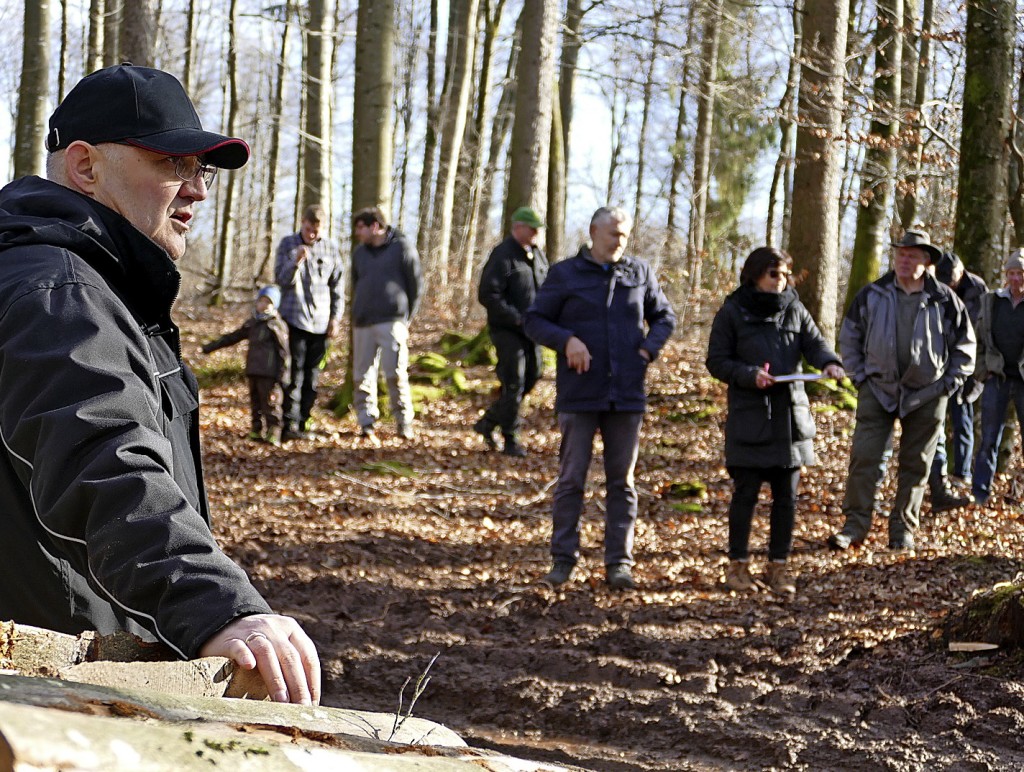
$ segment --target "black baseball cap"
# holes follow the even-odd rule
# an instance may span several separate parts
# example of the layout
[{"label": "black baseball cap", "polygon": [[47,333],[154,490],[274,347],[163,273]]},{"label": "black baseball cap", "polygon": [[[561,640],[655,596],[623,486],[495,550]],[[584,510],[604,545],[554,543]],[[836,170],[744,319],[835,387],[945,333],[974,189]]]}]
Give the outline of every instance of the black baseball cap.
[{"label": "black baseball cap", "polygon": [[64,149],[73,142],[81,140],[90,143],[121,142],[170,156],[202,156],[205,162],[223,169],[237,169],[245,164],[250,154],[249,146],[243,140],[205,131],[192,103],[180,82],[172,74],[159,70],[125,63],[93,72],[85,77],[71,90],[49,118],[49,129],[45,144],[49,153]]}]

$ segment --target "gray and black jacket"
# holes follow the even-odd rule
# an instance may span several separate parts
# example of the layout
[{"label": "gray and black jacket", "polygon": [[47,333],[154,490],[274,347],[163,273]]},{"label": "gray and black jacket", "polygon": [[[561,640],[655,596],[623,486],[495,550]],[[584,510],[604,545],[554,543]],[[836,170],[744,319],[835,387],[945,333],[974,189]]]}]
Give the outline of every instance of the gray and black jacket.
[{"label": "gray and black jacket", "polygon": [[890,271],[858,292],[843,322],[840,333],[840,350],[847,373],[858,388],[867,383],[883,408],[904,416],[938,396],[953,396],[975,369],[976,339],[964,304],[951,290],[928,273],[924,274],[924,288],[920,294],[921,306],[916,319],[910,363],[902,377],[898,371],[896,346],[897,288],[894,272]]},{"label": "gray and black jacket", "polygon": [[[992,324],[994,305],[998,298],[1009,298],[1009,290],[1004,288],[986,293],[981,299],[979,317],[977,327],[978,358],[975,378],[980,382],[987,380],[991,375],[1000,378],[1007,377],[1005,357],[995,344],[993,336]],[[1013,364],[1024,379],[1024,354],[1020,360]]]},{"label": "gray and black jacket", "polygon": [[384,243],[378,247],[368,244],[361,244],[354,250],[352,258],[352,280],[353,284],[352,323],[354,327],[366,327],[381,323],[399,321],[408,322],[415,313],[419,301],[422,282],[420,260],[414,244],[401,232],[389,225]]},{"label": "gray and black jacket", "polygon": [[478,298],[487,311],[488,325],[493,329],[507,329],[522,334],[523,316],[533,301],[548,272],[548,262],[539,248],[533,247],[530,256],[514,237],[508,236],[490,254],[481,274]]},{"label": "gray and black jacket", "polygon": [[194,656],[203,643],[233,618],[270,610],[240,568],[223,554],[212,537],[200,462],[197,383],[180,358],[179,332],[169,316],[182,279],[167,254],[120,215],[89,198],[38,177],[26,177],[0,190],[0,516],[4,525],[0,548],[0,618],[65,632],[129,630],[164,642],[183,657]]}]

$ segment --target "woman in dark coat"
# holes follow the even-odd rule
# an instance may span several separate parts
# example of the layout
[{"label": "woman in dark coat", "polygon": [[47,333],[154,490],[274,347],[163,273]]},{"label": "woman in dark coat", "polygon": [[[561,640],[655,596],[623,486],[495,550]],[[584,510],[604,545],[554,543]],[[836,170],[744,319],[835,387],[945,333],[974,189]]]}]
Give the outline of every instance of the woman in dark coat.
[{"label": "woman in dark coat", "polygon": [[725,579],[730,589],[741,591],[755,587],[750,574],[748,545],[752,521],[762,482],[769,482],[772,493],[769,552],[765,581],[774,592],[794,594],[796,588],[785,567],[791,550],[796,495],[801,466],[815,463],[813,444],[815,428],[802,381],[777,382],[776,377],[800,373],[802,357],[830,378],[841,379],[845,375],[839,356],[829,347],[789,281],[792,262],[789,254],[764,246],[748,255],[740,275],[741,286],[730,295],[714,318],[705,365],[713,376],[728,385],[728,415],[725,426],[725,463],[734,483],[734,493],[729,512],[729,565]]}]

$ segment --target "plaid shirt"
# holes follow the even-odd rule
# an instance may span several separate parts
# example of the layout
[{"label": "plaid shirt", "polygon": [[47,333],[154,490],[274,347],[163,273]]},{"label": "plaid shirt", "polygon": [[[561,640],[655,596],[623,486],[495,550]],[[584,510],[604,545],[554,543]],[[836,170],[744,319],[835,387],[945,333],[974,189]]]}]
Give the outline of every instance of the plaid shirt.
[{"label": "plaid shirt", "polygon": [[301,233],[295,233],[282,239],[278,247],[275,262],[275,279],[282,292],[279,314],[291,326],[308,332],[321,334],[326,333],[329,323],[341,317],[344,312],[345,297],[344,292],[346,265],[342,259],[337,243],[331,239],[321,238],[310,246],[311,254],[301,265],[296,266],[295,257],[297,249],[304,244]]}]

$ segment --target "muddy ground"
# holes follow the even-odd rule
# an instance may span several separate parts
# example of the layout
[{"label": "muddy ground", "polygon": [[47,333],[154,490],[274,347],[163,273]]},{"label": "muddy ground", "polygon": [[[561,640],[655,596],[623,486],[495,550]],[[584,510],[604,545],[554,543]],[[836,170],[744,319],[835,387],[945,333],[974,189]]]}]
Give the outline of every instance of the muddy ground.
[{"label": "muddy ground", "polygon": [[[637,470],[640,501],[635,592],[612,593],[604,586],[601,560],[602,472],[596,462],[585,516],[583,569],[563,592],[535,582],[547,570],[550,492],[557,470],[557,435],[551,409],[555,389],[549,374],[528,402],[524,439],[531,456],[520,460],[489,452],[469,429],[491,397],[492,373],[486,366],[466,369],[471,393],[434,397],[422,408],[417,441],[404,444],[382,423],[380,449],[359,439],[354,420],[317,412],[318,437],[279,449],[249,442],[245,382],[224,372],[241,363],[244,346],[203,358],[197,344],[241,322],[248,310],[240,305],[224,310],[182,309],[186,358],[222,379],[203,391],[206,469],[218,536],[227,551],[244,565],[275,608],[298,617],[319,646],[325,669],[325,704],[380,711],[409,710],[417,680],[438,653],[413,714],[447,724],[472,743],[532,758],[603,770],[929,769],[1024,770],[1024,667],[1014,653],[950,654],[942,637],[943,619],[978,590],[1015,577],[1024,565],[1018,473],[1000,478],[992,508],[967,508],[933,517],[927,508],[916,554],[889,553],[882,519],[864,548],[838,555],[824,549],[824,539],[842,523],[839,511],[852,415],[819,402],[817,447],[823,465],[805,471],[792,567],[799,574],[797,597],[786,601],[765,591],[737,597],[723,588],[729,483],[720,458],[724,392],[702,369],[705,328],[692,324],[651,371],[652,398]],[[436,349],[443,326],[422,321],[413,330],[414,353]],[[766,560],[767,512],[761,510],[752,537],[755,571]],[[708,485],[704,499],[674,498],[668,484],[700,480]],[[324,376],[326,392],[343,380],[343,356],[334,353]]]}]

